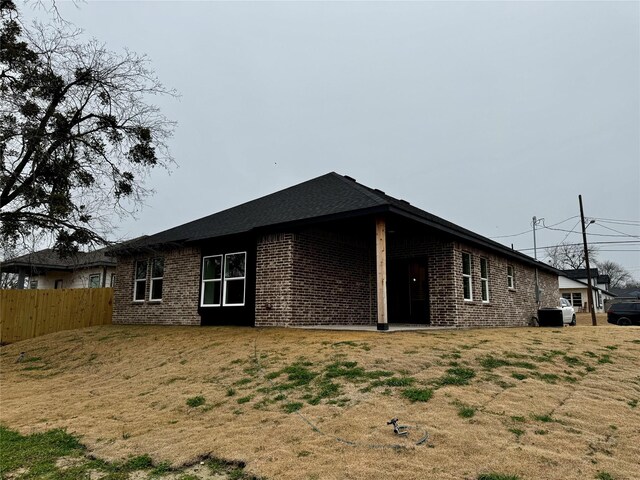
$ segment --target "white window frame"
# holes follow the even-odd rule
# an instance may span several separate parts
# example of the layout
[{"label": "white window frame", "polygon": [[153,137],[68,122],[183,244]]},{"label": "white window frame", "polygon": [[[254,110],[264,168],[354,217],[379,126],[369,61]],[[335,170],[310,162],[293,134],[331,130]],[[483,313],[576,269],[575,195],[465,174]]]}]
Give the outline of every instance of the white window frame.
[{"label": "white window frame", "polygon": [[[156,298],[155,299],[154,294],[155,288],[154,290],[155,281],[159,280],[163,280],[164,276],[164,257],[155,257],[150,260],[150,276],[151,274],[150,283],[150,291],[149,302],[158,302],[162,301],[162,288],[160,297]],[[158,277],[153,277],[153,263],[158,260],[162,260],[162,276]]]},{"label": "white window frame", "polygon": [[[467,252],[462,252],[462,267],[463,289],[463,296],[465,302],[469,302],[473,301],[472,274],[473,269],[472,264],[472,255]],[[468,256],[469,260],[468,265],[469,263],[469,274],[464,273],[465,261],[465,256]],[[467,281],[469,285],[469,297],[464,297],[464,285]]]},{"label": "white window frame", "polygon": [[[97,273],[95,274],[90,274],[88,278],[88,288],[100,288],[100,286],[101,274]],[[95,279],[97,276],[98,281],[96,286],[92,286],[92,279]]]},{"label": "white window frame", "polygon": [[507,265],[507,280],[508,288],[511,290],[515,290],[515,269],[513,265]]},{"label": "white window frame", "polygon": [[111,273],[110,278],[110,287],[112,287],[112,289],[115,285],[115,281],[116,275],[115,273]]},{"label": "white window frame", "polygon": [[[146,285],[148,274],[149,263],[148,259],[143,260],[134,260],[134,282],[133,297],[133,301],[137,303],[141,303],[145,301],[146,295]],[[142,263],[142,262],[146,263],[145,272],[145,278],[138,278],[136,277],[138,269],[138,263]],[[139,283],[143,283],[144,287],[144,293],[142,299],[136,299],[136,294],[139,287]]]},{"label": "white window frame", "polygon": [[[246,280],[247,258],[247,254],[245,250],[240,252],[236,252],[228,253],[224,255],[223,264],[223,272],[222,270],[223,283],[222,298],[223,306],[244,306],[246,301]],[[234,255],[240,255],[240,254],[244,255],[244,275],[241,277],[234,277],[228,278],[226,275],[226,260],[227,256]],[[243,280],[243,298],[242,303],[226,303],[227,283],[230,280],[236,281],[239,280]]]},{"label": "white window frame", "polygon": [[[489,263],[488,259],[481,257],[480,260],[480,271],[481,293],[481,299],[483,303],[490,303],[489,284]],[[483,276],[482,272],[484,267],[484,272],[486,276]],[[486,292],[486,298],[484,297]]]},{"label": "white window frame", "polygon": [[[201,297],[200,306],[205,307],[219,307],[222,305],[223,293],[223,287],[222,282],[224,274],[224,254],[218,254],[212,255],[204,256],[202,260],[201,287]],[[204,279],[204,263],[207,258],[221,257],[220,278],[216,279]],[[205,304],[204,301],[205,287],[205,283],[210,283],[213,282],[220,282],[220,303],[212,304]]]}]

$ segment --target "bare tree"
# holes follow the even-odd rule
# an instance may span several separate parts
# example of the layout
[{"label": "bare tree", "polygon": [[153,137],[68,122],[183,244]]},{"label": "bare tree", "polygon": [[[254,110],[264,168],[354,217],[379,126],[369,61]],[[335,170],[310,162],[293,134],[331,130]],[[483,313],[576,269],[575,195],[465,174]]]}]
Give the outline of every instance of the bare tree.
[{"label": "bare tree", "polygon": [[0,0],[0,212],[0,238],[8,244],[17,244],[23,236],[38,231],[49,233],[57,250],[62,254],[75,252],[82,245],[103,243],[115,217],[134,213],[149,192],[143,185],[149,171],[157,166],[168,166],[172,161],[166,142],[175,127],[149,100],[152,95],[173,95],[158,80],[150,68],[148,58],[127,51],[122,54],[113,53],[96,41],[81,43],[79,33],[63,23],[25,27],[12,0]]},{"label": "bare tree", "polygon": [[[562,269],[576,269],[585,268],[585,258],[584,249],[581,244],[572,244],[562,243],[562,244],[546,248],[545,253],[548,259],[548,263],[555,268]],[[592,246],[588,246],[588,252],[590,261],[594,261],[598,252],[597,248]]]},{"label": "bare tree", "polygon": [[613,261],[605,260],[596,263],[598,270],[601,275],[608,275],[610,279],[610,288],[623,288],[627,283],[632,281],[633,279],[629,271],[628,271],[621,265]]}]

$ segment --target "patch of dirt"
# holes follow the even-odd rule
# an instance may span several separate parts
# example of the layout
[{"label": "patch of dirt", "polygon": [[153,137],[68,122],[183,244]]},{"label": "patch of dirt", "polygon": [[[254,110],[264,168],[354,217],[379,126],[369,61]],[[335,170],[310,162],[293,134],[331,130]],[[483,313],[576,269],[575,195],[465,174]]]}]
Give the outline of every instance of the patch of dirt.
[{"label": "patch of dirt", "polygon": [[[148,453],[156,464],[168,461],[176,468],[208,455],[246,463],[246,473],[278,479],[323,478],[386,479],[391,471],[398,478],[472,479],[487,471],[519,476],[523,479],[556,478],[583,480],[604,471],[619,479],[634,479],[640,469],[640,405],[640,328],[609,326],[604,319],[598,327],[584,326],[557,328],[526,328],[392,333],[214,327],[106,326],[57,333],[1,347],[0,366],[2,389],[0,421],[26,434],[60,427],[80,436],[94,456],[114,461]],[[403,394],[404,387],[371,384],[386,379],[327,377],[330,365],[353,362],[365,372],[391,371],[395,378],[412,378],[411,388],[434,389],[429,402],[410,402]],[[385,422],[394,417],[415,428],[408,439],[399,440]],[[440,383],[454,368],[473,369],[474,375],[467,383]],[[419,447],[411,443],[420,428],[429,432],[429,440]],[[322,388],[332,388],[328,381],[339,386],[339,395],[317,397]],[[26,365],[13,362],[21,351],[38,360]],[[475,409],[472,418],[462,418],[458,413],[461,404]],[[187,407],[187,399],[204,396],[204,405]],[[288,385],[295,364],[300,384]],[[402,442],[407,448],[386,448]],[[205,474],[205,467],[192,475]]]}]

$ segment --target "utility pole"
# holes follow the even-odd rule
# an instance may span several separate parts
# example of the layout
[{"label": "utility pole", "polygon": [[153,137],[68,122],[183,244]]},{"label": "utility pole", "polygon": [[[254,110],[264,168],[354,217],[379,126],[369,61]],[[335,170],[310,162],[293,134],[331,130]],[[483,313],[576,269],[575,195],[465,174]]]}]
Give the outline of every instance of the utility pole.
[{"label": "utility pole", "polygon": [[[534,258],[537,262],[537,253],[536,232],[536,226],[541,223],[545,219],[539,219],[535,216],[533,216],[532,221],[533,231],[534,253]],[[538,275],[538,270],[536,265],[535,272],[535,296],[536,302],[539,308],[540,300],[540,295]]]},{"label": "utility pole", "polygon": [[589,309],[591,313],[592,323],[593,326],[597,326],[597,322],[593,302],[593,298],[592,281],[589,261],[585,222],[583,208],[582,197],[583,196],[579,195],[580,214],[581,218],[582,232],[584,248],[585,261],[587,273],[588,287],[587,294],[588,292],[588,303]]}]

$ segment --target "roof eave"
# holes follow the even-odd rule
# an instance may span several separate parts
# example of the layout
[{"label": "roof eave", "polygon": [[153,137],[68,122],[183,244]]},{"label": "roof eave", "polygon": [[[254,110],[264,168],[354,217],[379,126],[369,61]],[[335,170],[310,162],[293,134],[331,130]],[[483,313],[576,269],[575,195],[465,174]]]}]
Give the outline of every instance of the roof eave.
[{"label": "roof eave", "polygon": [[430,220],[397,207],[391,205],[390,210],[393,213],[418,222],[452,236],[483,247],[515,259],[519,261],[541,269],[557,275],[561,275],[560,271],[548,265],[538,261],[526,255],[511,249],[503,245],[485,238],[477,234],[470,235],[464,232],[460,231]]}]

